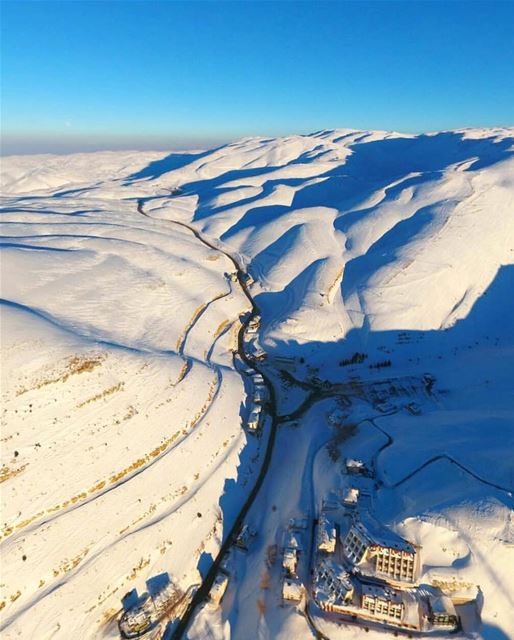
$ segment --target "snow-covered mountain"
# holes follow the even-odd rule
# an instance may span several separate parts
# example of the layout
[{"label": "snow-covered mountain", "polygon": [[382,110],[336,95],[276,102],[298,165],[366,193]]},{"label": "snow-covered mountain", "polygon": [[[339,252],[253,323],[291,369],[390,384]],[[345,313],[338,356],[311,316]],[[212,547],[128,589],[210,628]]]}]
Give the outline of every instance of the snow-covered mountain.
[{"label": "snow-covered mountain", "polygon": [[[121,596],[150,577],[167,571],[180,592],[200,583],[253,487],[265,455],[268,433],[256,438],[244,429],[248,408],[249,382],[233,362],[242,318],[253,306],[233,273],[237,263],[252,276],[251,297],[262,316],[258,342],[267,355],[265,367],[275,386],[278,416],[294,413],[305,399],[308,385],[331,387],[347,398],[346,419],[358,426],[351,439],[335,443],[341,456],[370,457],[380,480],[373,507],[383,521],[424,548],[423,574],[481,586],[480,621],[470,621],[467,633],[492,640],[512,639],[513,615],[514,353],[514,129],[477,129],[416,135],[343,129],[277,139],[248,138],[213,150],[187,153],[100,153],[65,156],[17,156],[3,159],[2,262],[2,628],[6,638],[116,638]],[[187,633],[190,638],[309,638],[313,631],[295,608],[278,608],[280,587],[264,578],[267,549],[278,543],[284,522],[306,511],[341,481],[340,463],[334,462],[333,431],[325,417],[336,397],[324,394],[293,422],[282,420],[264,483],[247,516],[259,532],[254,551],[239,559],[221,609],[199,611]],[[413,402],[421,416],[402,409]],[[344,628],[345,639],[363,630]],[[342,631],[331,627],[324,632],[334,638]]]}]

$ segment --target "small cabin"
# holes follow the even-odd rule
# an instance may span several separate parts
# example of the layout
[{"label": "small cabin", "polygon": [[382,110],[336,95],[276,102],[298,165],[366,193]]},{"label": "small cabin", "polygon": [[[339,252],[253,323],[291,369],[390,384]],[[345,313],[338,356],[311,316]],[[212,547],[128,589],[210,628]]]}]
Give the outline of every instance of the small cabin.
[{"label": "small cabin", "polygon": [[319,520],[317,532],[317,549],[326,553],[333,553],[335,552],[337,536],[335,524],[327,518],[325,514],[322,514]]},{"label": "small cabin", "polygon": [[261,405],[256,404],[250,413],[247,423],[247,426],[250,431],[254,432],[258,431],[260,426],[261,420]]},{"label": "small cabin", "polygon": [[358,459],[348,458],[345,462],[346,473],[352,475],[365,475],[363,476],[369,475],[369,471],[366,465],[362,460]]},{"label": "small cabin", "polygon": [[282,595],[283,599],[291,601],[298,602],[302,599],[304,592],[304,587],[299,581],[289,577],[286,577],[283,582],[282,589]]},{"label": "small cabin", "polygon": [[288,575],[295,576],[297,568],[298,562],[298,554],[296,549],[292,548],[286,548],[283,555],[282,566],[285,571]]},{"label": "small cabin", "polygon": [[349,487],[343,496],[343,500],[342,501],[345,506],[350,507],[356,507],[360,494],[359,489],[354,487]]},{"label": "small cabin", "polygon": [[268,398],[268,392],[267,388],[263,385],[259,385],[254,388],[253,400],[255,404],[263,404],[267,402]]}]

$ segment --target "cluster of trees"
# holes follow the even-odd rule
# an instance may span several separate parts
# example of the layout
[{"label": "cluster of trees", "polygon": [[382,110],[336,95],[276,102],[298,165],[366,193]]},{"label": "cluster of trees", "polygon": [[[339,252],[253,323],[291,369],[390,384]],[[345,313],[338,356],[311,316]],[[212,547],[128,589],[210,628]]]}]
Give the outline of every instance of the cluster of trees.
[{"label": "cluster of trees", "polygon": [[378,369],[386,367],[390,367],[392,363],[390,359],[388,359],[374,364],[370,364],[369,367],[371,369]]},{"label": "cluster of trees", "polygon": [[367,354],[363,353],[355,352],[351,357],[351,358],[341,360],[339,363],[339,366],[346,366],[356,364],[361,364],[368,357]]}]

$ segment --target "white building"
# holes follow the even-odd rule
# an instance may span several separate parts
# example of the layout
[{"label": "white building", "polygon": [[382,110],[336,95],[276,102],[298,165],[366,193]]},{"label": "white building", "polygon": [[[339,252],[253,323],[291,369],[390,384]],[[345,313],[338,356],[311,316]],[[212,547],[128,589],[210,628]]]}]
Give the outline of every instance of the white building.
[{"label": "white building", "polygon": [[125,613],[119,623],[119,628],[126,638],[135,637],[150,629],[152,622],[150,617],[143,609],[135,609]]},{"label": "white building", "polygon": [[341,612],[347,612],[352,600],[354,592],[354,587],[349,574],[339,565],[331,559],[325,558],[316,566],[313,585],[313,594],[316,601],[320,608],[326,611]]},{"label": "white building", "polygon": [[242,279],[246,286],[249,287],[254,283],[254,280],[252,276],[248,273],[243,273],[242,275]]},{"label": "white building", "polygon": [[282,597],[286,600],[294,601],[298,602],[302,599],[304,592],[304,587],[301,582],[297,580],[290,577],[286,577],[283,582],[282,589]]},{"label": "white building", "polygon": [[298,562],[298,554],[296,549],[292,548],[286,548],[283,555],[282,566],[286,573],[291,576],[295,576],[297,568]]},{"label": "white building", "polygon": [[252,337],[253,337],[257,334],[258,330],[258,326],[255,325],[250,322],[246,327],[246,332],[247,336]]},{"label": "white building", "polygon": [[233,282],[237,282],[238,281],[238,277],[237,272],[232,272],[228,273],[225,273],[225,277]]},{"label": "white building", "polygon": [[171,582],[168,582],[163,588],[153,595],[153,600],[155,608],[158,614],[164,613],[170,606],[177,597],[177,593]]},{"label": "white building", "polygon": [[264,383],[264,380],[263,375],[257,372],[252,375],[253,384],[256,386],[265,384]]},{"label": "white building", "polygon": [[358,488],[350,487],[343,496],[343,504],[347,506],[355,506],[357,503],[359,498],[360,492]]},{"label": "white building", "polygon": [[361,607],[368,613],[378,619],[400,623],[404,617],[405,605],[402,600],[401,593],[389,587],[385,587],[378,585],[362,584],[362,594]]},{"label": "white building", "polygon": [[429,621],[434,628],[453,630],[457,628],[459,624],[459,617],[456,612],[453,602],[448,596],[442,595],[437,596],[429,596]]},{"label": "white building", "polygon": [[335,525],[332,521],[327,518],[326,514],[322,513],[320,516],[317,529],[317,547],[318,551],[322,551],[328,553],[334,553],[336,546],[336,541],[337,537]]},{"label": "white building", "polygon": [[368,514],[361,514],[360,519],[355,518],[343,541],[343,551],[348,560],[353,564],[359,567],[360,573],[381,577],[385,577],[397,582],[415,582],[419,571],[419,557],[416,547],[377,522]]},{"label": "white building", "polygon": [[261,420],[261,416],[262,406],[258,404],[254,406],[254,407],[250,413],[249,418],[248,416],[247,426],[250,431],[255,432],[259,430]]},{"label": "white building", "polygon": [[260,385],[255,385],[254,389],[253,398],[253,402],[256,404],[263,404],[267,402],[268,398],[268,390],[264,384]]},{"label": "white building", "polygon": [[349,458],[345,462],[346,471],[348,474],[359,475],[368,475],[369,472],[365,464],[362,460]]},{"label": "white building", "polygon": [[256,331],[259,329],[261,321],[261,317],[260,315],[256,315],[252,318],[251,318],[248,324],[248,328],[251,330]]},{"label": "white building", "polygon": [[134,590],[123,598],[123,605],[125,610],[119,621],[119,628],[126,638],[136,637],[153,627],[156,620],[156,610],[152,599],[148,593],[144,593],[141,597],[136,596],[138,591]]},{"label": "white building", "polygon": [[298,551],[303,551],[303,545],[301,541],[301,536],[298,532],[293,530],[289,530],[286,534],[284,542],[284,548],[290,548],[295,549]]}]

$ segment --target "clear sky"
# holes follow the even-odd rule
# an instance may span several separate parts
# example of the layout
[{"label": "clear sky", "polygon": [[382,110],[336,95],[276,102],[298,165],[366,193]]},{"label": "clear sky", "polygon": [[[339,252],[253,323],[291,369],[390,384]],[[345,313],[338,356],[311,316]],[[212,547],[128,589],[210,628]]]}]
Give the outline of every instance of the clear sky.
[{"label": "clear sky", "polygon": [[338,127],[389,129],[412,132],[471,126],[514,125],[514,1],[455,1],[255,2],[107,1],[2,0],[2,124],[5,152],[63,151],[102,148],[156,148],[203,147],[246,135],[276,135]]}]

